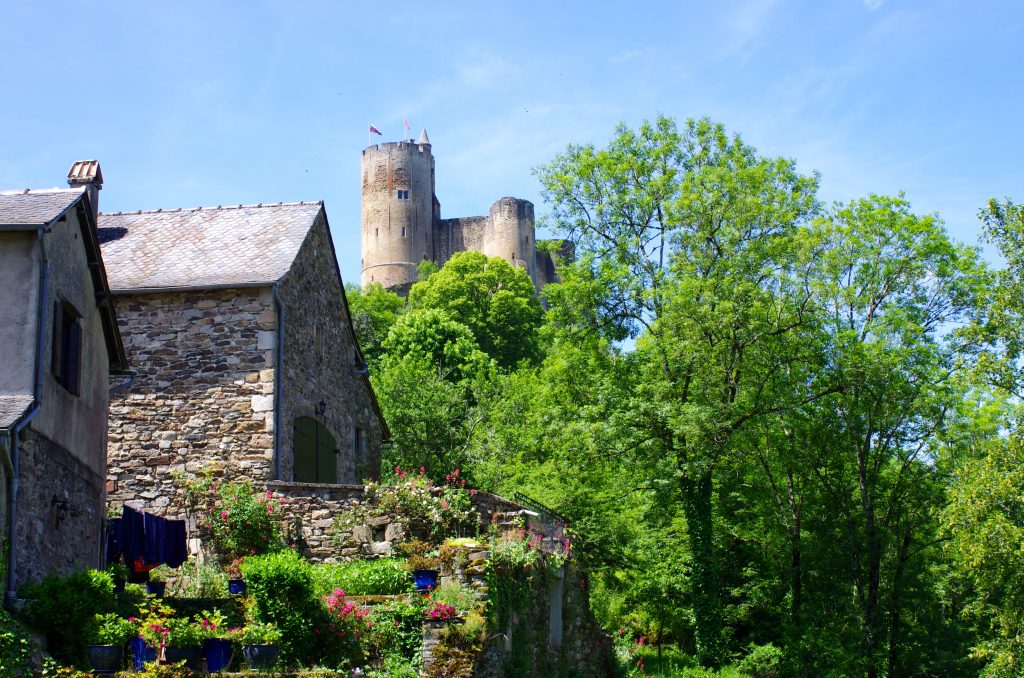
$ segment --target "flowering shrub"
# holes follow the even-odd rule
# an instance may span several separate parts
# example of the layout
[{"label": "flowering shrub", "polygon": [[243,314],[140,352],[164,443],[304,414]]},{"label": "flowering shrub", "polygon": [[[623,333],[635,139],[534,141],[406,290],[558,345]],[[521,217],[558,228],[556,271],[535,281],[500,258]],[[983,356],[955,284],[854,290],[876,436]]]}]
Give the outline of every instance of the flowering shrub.
[{"label": "flowering shrub", "polygon": [[541,556],[541,536],[521,528],[502,531],[494,536],[491,551],[491,558],[496,563],[513,567],[530,568]]},{"label": "flowering shrub", "polygon": [[207,477],[186,484],[186,494],[191,508],[198,513],[198,528],[207,535],[221,558],[234,560],[244,556],[273,552],[282,548],[283,542],[279,518],[281,514],[280,499],[270,491],[256,491],[248,481],[226,482]]},{"label": "flowering shrub", "polygon": [[371,484],[367,486],[367,491],[377,497],[378,508],[381,512],[400,515],[408,519],[410,530],[414,534],[439,539],[446,536],[465,536],[475,532],[478,525],[478,515],[473,507],[470,493],[476,490],[467,490],[458,468],[446,475],[446,484],[437,486],[426,476],[423,466],[417,472],[397,466],[393,469],[397,483],[391,486]]},{"label": "flowering shrub", "polygon": [[315,628],[315,632],[322,640],[327,651],[323,659],[328,665],[341,666],[348,666],[362,661],[363,655],[361,642],[363,637],[373,627],[373,622],[366,620],[369,610],[352,602],[341,589],[337,589],[324,598],[327,613],[325,623]]},{"label": "flowering shrub", "polygon": [[455,607],[451,605],[439,602],[431,602],[424,613],[426,618],[433,621],[445,621],[453,619],[458,615]]}]

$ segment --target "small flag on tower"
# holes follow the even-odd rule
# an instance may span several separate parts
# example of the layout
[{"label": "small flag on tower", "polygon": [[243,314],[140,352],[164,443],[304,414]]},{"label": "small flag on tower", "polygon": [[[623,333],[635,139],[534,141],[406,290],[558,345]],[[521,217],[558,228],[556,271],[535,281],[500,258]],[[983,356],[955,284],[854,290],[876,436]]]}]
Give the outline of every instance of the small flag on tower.
[{"label": "small flag on tower", "polygon": [[382,135],[382,134],[371,122],[369,125],[369,133],[373,133],[378,135]]},{"label": "small flag on tower", "polygon": [[410,129],[410,125],[407,119],[405,119],[404,122],[404,129],[407,131],[411,130]]}]

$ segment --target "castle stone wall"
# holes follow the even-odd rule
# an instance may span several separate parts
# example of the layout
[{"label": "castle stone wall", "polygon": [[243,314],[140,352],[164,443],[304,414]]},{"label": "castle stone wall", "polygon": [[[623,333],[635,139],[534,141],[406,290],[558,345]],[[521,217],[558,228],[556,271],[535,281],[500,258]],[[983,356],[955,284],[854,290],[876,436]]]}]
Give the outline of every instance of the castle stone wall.
[{"label": "castle stone wall", "polygon": [[532,280],[535,278],[534,205],[528,201],[510,197],[504,197],[492,204],[489,213],[489,223],[482,252],[491,257],[501,257],[514,266],[526,269]]},{"label": "castle stone wall", "polygon": [[171,474],[177,471],[197,473],[212,463],[221,467],[226,478],[250,478],[259,482],[273,478],[274,375],[276,330],[276,315],[270,287],[242,289],[118,296],[116,301],[119,324],[128,358],[137,377],[129,388],[111,394],[109,425],[107,484],[109,503],[116,508],[128,499],[139,500],[138,506],[156,514],[177,515],[185,510]]}]

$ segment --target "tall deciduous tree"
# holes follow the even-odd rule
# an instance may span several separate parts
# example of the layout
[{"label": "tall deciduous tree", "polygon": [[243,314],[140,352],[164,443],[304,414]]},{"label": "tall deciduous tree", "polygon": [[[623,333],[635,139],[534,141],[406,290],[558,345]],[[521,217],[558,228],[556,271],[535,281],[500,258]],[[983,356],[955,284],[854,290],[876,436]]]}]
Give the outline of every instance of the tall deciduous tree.
[{"label": "tall deciduous tree", "polygon": [[803,324],[807,298],[794,274],[793,231],[816,211],[816,179],[798,174],[792,161],[767,158],[707,120],[687,122],[681,132],[672,120],[662,117],[633,131],[622,126],[606,149],[575,145],[537,172],[553,209],[552,224],[575,242],[581,261],[564,272],[566,284],[549,295],[563,318],[620,337],[640,335],[636,348],[643,361],[644,379],[633,404],[639,424],[657,441],[659,453],[674,460],[678,496],[685,516],[692,557],[691,588],[698,656],[704,665],[718,665],[723,658],[724,634],[713,517],[713,494],[716,466],[732,448],[734,435],[760,415],[775,408],[765,397],[767,384],[790,360],[791,335]]}]

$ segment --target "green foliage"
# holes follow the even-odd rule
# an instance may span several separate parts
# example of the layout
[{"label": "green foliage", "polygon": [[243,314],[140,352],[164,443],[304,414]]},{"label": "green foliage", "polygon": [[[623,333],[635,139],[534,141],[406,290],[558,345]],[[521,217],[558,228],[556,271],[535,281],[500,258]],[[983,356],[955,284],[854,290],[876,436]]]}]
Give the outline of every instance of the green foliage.
[{"label": "green foliage", "polygon": [[226,561],[245,556],[271,552],[283,548],[283,539],[279,520],[280,512],[279,502],[270,491],[263,492],[255,490],[249,481],[231,482],[219,481],[209,474],[199,479],[185,484],[185,491],[191,508],[198,514],[200,530],[208,536],[219,556]]},{"label": "green foliage", "polygon": [[275,645],[281,642],[282,638],[282,632],[275,624],[253,621],[242,627],[234,629],[229,633],[228,637],[241,645]]},{"label": "green foliage", "polygon": [[67,664],[84,665],[86,658],[86,635],[83,631],[89,628],[96,614],[112,610],[115,604],[113,578],[109,572],[97,570],[82,570],[63,577],[51,575],[39,582],[24,586],[19,593],[28,600],[24,610],[27,621],[46,636],[48,646],[55,658]]},{"label": "green foliage", "polygon": [[376,367],[383,352],[383,343],[389,333],[391,328],[405,309],[405,301],[395,293],[384,289],[379,283],[374,283],[361,290],[358,285],[348,284],[345,289],[349,311],[360,349],[372,368]]},{"label": "green foliage", "polygon": [[468,251],[455,254],[442,269],[423,281],[414,284],[409,293],[410,308],[442,312],[466,326],[481,349],[504,368],[513,368],[522,361],[537,362],[540,356],[539,331],[543,314],[533,283],[524,269],[515,268],[500,257],[487,257],[481,253]]},{"label": "green foliage", "polygon": [[1009,439],[993,438],[985,443],[985,456],[967,462],[958,472],[959,480],[952,489],[950,500],[943,513],[943,526],[948,537],[947,552],[952,558],[957,575],[971,585],[973,595],[964,613],[976,619],[984,631],[982,642],[973,649],[974,656],[986,663],[984,675],[1011,676],[1024,673],[1024,578],[1021,574],[1024,570],[1024,469],[1024,442],[1018,433]]},{"label": "green foliage", "polygon": [[227,577],[221,568],[211,563],[199,564],[193,556],[177,569],[178,578],[170,593],[176,597],[187,598],[225,598],[229,596]]},{"label": "green foliage", "polygon": [[184,618],[171,618],[166,621],[166,628],[165,641],[167,645],[178,647],[194,647],[201,646],[206,637],[206,633],[199,623],[192,619]]},{"label": "green foliage", "polygon": [[482,602],[482,597],[475,589],[457,582],[447,582],[441,584],[430,593],[430,601],[437,604],[448,605],[455,609],[458,615],[465,615],[479,606]]},{"label": "green foliage", "polygon": [[132,638],[137,637],[139,629],[137,623],[128,620],[115,613],[96,614],[91,626],[92,632],[91,644],[121,646],[125,644]]},{"label": "green foliage", "polygon": [[375,607],[372,615],[373,625],[368,638],[369,648],[374,655],[383,657],[385,667],[390,664],[404,667],[417,665],[421,651],[423,610],[425,606],[422,596],[415,596],[408,602],[394,601]]},{"label": "green foliage", "polygon": [[288,666],[308,661],[319,655],[317,638],[314,630],[323,620],[322,604],[315,590],[311,565],[290,550],[246,558],[241,566],[247,585],[247,592],[254,602],[255,621],[277,625],[282,634],[280,660]]},{"label": "green foliage", "polygon": [[410,592],[412,587],[411,578],[403,560],[394,558],[382,558],[373,560],[357,560],[346,563],[323,564],[313,568],[314,590],[322,597],[339,588],[350,595],[397,595]]},{"label": "green foliage", "polygon": [[755,678],[779,678],[784,674],[780,671],[783,654],[780,648],[770,644],[750,646],[748,654],[736,665],[742,674]]},{"label": "green foliage", "polygon": [[281,633],[279,661],[286,666],[319,665],[330,667],[345,667],[361,661],[363,654],[361,639],[367,633],[366,610],[348,600],[343,591],[336,590],[323,597],[317,594],[313,571],[315,567],[290,550],[246,558],[241,565],[253,603],[252,614],[255,622],[274,625]]},{"label": "green foliage", "polygon": [[0,607],[0,664],[12,677],[16,678],[23,675],[29,676],[34,656],[37,652],[37,648],[20,626],[3,607]]},{"label": "green foliage", "polygon": [[386,370],[396,367],[396,357],[400,366],[404,359],[412,359],[421,364],[430,366],[440,378],[455,384],[464,384],[478,377],[488,368],[489,359],[481,350],[470,329],[464,324],[443,311],[435,309],[412,310],[400,317],[392,327],[383,344],[385,355],[381,366]]}]

